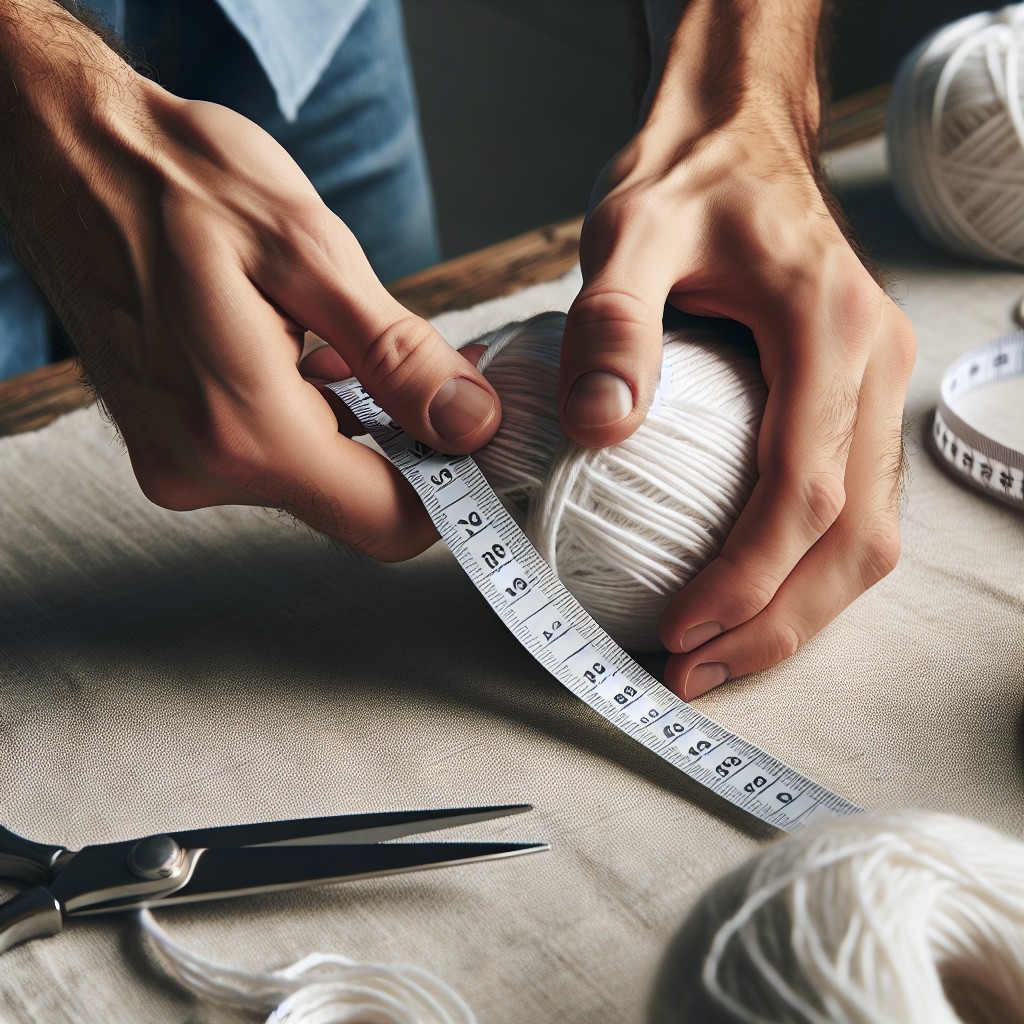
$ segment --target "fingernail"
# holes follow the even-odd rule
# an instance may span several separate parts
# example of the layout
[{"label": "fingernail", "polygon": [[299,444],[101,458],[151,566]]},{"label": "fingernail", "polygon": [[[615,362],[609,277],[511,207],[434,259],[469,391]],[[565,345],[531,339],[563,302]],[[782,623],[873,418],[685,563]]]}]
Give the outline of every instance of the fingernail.
[{"label": "fingernail", "polygon": [[435,431],[448,442],[457,443],[489,422],[494,413],[495,403],[492,396],[473,382],[464,378],[453,378],[442,384],[429,405],[428,413],[431,424]]},{"label": "fingernail", "polygon": [[683,688],[684,698],[689,701],[699,697],[728,680],[729,672],[728,666],[722,663],[706,663],[695,666],[688,674]]},{"label": "fingernail", "polygon": [[713,621],[709,621],[690,628],[684,632],[681,638],[681,648],[683,652],[689,652],[707,641],[723,632],[722,624]]},{"label": "fingernail", "polygon": [[577,426],[586,428],[607,426],[619,422],[633,410],[633,395],[629,384],[619,376],[605,371],[595,370],[581,375],[572,386],[566,406],[566,418]]}]

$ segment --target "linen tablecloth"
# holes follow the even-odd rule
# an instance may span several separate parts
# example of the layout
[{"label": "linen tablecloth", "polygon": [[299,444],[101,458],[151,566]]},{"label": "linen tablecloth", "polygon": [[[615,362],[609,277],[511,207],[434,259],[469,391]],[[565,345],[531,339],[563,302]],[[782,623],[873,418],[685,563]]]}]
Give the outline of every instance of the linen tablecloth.
[{"label": "linen tablecloth", "polygon": [[[335,548],[284,518],[244,507],[173,514],[146,503],[109,425],[91,408],[0,444],[0,822],[31,837],[73,846],[192,826],[366,810],[527,801],[534,812],[449,837],[548,839],[551,852],[512,860],[175,909],[159,916],[173,936],[211,956],[250,968],[276,968],[314,950],[426,965],[463,992],[483,1024],[629,1024],[649,1019],[653,979],[688,910],[712,881],[754,853],[764,836],[579,703],[522,652],[440,546],[408,564],[386,567]],[[838,154],[833,169],[868,249],[893,273],[893,290],[917,327],[920,353],[909,396],[912,471],[903,526],[904,553],[897,569],[782,666],[730,684],[699,702],[702,710],[865,807],[918,806],[968,815],[1022,835],[1022,695],[1024,691],[1024,521],[1016,512],[961,488],[937,467],[926,447],[941,371],[963,349],[1011,329],[1010,310],[1024,291],[1024,275],[953,260],[924,247],[895,207],[878,141]],[[56,937],[16,948],[0,961],[0,1019],[8,1021],[236,1021],[254,1018],[198,1003],[155,967],[130,916],[77,922]],[[578,279],[572,276],[435,321],[454,344],[514,317],[568,305]],[[1004,388],[1003,413],[1021,422],[1022,396]]]}]

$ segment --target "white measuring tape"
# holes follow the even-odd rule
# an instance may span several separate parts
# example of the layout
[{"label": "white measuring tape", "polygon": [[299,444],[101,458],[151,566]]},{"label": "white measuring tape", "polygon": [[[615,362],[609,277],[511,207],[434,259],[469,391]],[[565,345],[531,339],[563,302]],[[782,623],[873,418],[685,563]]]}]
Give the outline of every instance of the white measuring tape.
[{"label": "white measuring tape", "polygon": [[959,397],[980,387],[1024,376],[1024,330],[995,339],[967,352],[950,365],[943,377],[932,430],[932,441],[946,468],[962,481],[988,495],[1024,510],[1024,453],[997,442],[967,423],[954,408]]},{"label": "white measuring tape", "polygon": [[713,721],[673,694],[622,650],[567,590],[508,513],[470,456],[440,454],[402,431],[355,380],[328,385],[351,410],[417,492],[439,532],[470,579],[521,644],[568,689],[615,726],[724,799],[782,831],[794,831],[823,816],[859,813],[860,808]]}]

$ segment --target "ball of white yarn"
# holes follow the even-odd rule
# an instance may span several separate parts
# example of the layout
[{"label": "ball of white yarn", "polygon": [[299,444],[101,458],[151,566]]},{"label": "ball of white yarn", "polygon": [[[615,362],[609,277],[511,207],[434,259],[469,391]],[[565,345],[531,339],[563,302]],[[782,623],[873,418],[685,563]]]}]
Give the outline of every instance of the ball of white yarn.
[{"label": "ball of white yarn", "polygon": [[423,968],[407,963],[387,964],[357,961],[337,954],[312,954],[283,969],[265,971],[247,970],[210,959],[174,940],[155,920],[150,910],[141,910],[137,919],[144,933],[152,940],[166,969],[186,988],[205,1001],[257,1011],[271,1011],[265,1024],[476,1024],[475,1016],[463,998],[441,979]]},{"label": "ball of white yarn", "polygon": [[887,133],[891,171],[900,203],[928,240],[956,253],[1024,267],[1024,109],[1024,4],[1015,4],[994,12],[971,15],[935,32],[906,57],[898,72],[889,109]]},{"label": "ball of white yarn", "polygon": [[644,424],[626,441],[597,451],[574,444],[562,434],[557,416],[558,364],[565,314],[548,313],[508,326],[481,340],[490,346],[479,366],[503,400],[503,423],[497,435],[475,458],[501,498],[525,511],[527,535],[572,593],[619,643],[634,650],[659,650],[658,621],[667,601],[717,554],[756,482],[756,442],[766,394],[755,350],[734,324],[693,318],[692,325],[665,334],[662,385]]},{"label": "ball of white yarn", "polygon": [[758,858],[718,884],[700,903],[667,957],[655,998],[653,1020],[659,1024],[697,1020],[711,1024],[997,1024],[1024,1020],[1024,843],[984,825],[955,816],[919,810],[831,819],[773,843]]}]

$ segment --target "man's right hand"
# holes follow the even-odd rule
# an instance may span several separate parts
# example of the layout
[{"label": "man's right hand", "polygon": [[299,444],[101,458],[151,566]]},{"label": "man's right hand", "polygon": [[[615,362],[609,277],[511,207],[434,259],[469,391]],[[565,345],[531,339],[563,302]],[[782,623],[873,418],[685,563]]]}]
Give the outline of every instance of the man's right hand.
[{"label": "man's right hand", "polygon": [[377,280],[352,233],[326,208],[288,153],[257,126],[225,107],[178,99],[132,71],[99,39],[49,0],[0,0],[0,208],[9,222],[12,247],[53,306],[78,350],[85,371],[120,431],[142,490],[157,504],[178,511],[225,503],[281,507],[312,526],[380,559],[399,560],[429,547],[437,535],[414,493],[387,460],[347,437],[357,426],[299,371],[303,332],[309,328],[331,345],[329,356],[317,355],[317,376],[355,376],[406,431],[443,452],[472,451],[489,441],[500,421],[499,399],[481,375],[428,325],[394,300]]}]

